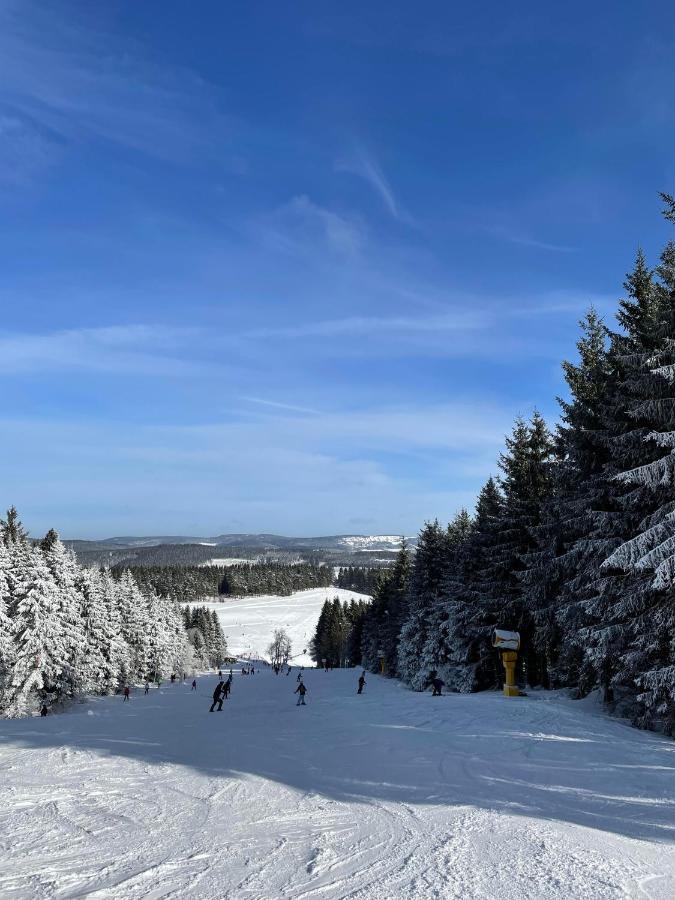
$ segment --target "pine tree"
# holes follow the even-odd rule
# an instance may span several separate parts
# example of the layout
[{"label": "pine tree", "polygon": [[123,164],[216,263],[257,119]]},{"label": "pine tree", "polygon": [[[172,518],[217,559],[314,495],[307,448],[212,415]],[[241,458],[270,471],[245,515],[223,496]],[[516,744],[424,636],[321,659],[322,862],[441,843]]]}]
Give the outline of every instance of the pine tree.
[{"label": "pine tree", "polygon": [[618,701],[622,710],[633,712],[635,723],[671,732],[675,726],[675,613],[672,600],[675,568],[675,496],[672,489],[675,476],[675,297],[675,244],[669,243],[663,251],[654,281],[643,279],[638,291],[635,278],[628,281],[632,297],[622,303],[619,319],[627,334],[614,336],[616,364],[623,377],[619,384],[630,424],[610,435],[614,466],[620,470],[611,478],[620,491],[621,543],[600,567],[599,587],[590,607],[594,622],[587,630],[589,641],[587,656],[609,699]]},{"label": "pine tree", "polygon": [[362,626],[361,648],[362,664],[374,672],[379,672],[383,660],[385,673],[391,676],[397,675],[399,637],[407,608],[407,598],[409,587],[411,564],[411,557],[407,542],[403,537],[400,549],[393,567],[380,573],[375,583],[372,603],[366,606]]},{"label": "pine tree", "polygon": [[558,399],[562,409],[562,420],[557,430],[555,444],[557,461],[553,469],[550,495],[542,501],[540,524],[533,529],[534,549],[524,557],[526,568],[521,577],[525,605],[531,610],[534,619],[533,648],[539,657],[542,685],[557,687],[578,683],[582,666],[583,648],[578,636],[580,628],[588,622],[584,599],[578,588],[579,575],[604,558],[608,544],[605,536],[599,533],[594,511],[607,506],[604,473],[609,451],[601,438],[602,424],[601,413],[608,389],[610,372],[607,349],[607,329],[592,307],[580,323],[581,336],[577,344],[579,363],[563,362],[563,370],[571,395],[570,400]]},{"label": "pine tree", "polygon": [[428,682],[429,673],[421,668],[423,649],[429,635],[430,616],[439,599],[446,566],[448,546],[448,535],[438,522],[434,521],[425,525],[420,534],[413,563],[408,594],[406,601],[398,651],[397,669],[402,679],[417,690],[422,690]]},{"label": "pine tree", "polygon": [[0,708],[2,708],[5,689],[14,664],[14,625],[9,616],[9,611],[11,600],[8,574],[10,566],[10,559],[9,550],[0,538]]},{"label": "pine tree", "polygon": [[58,588],[40,550],[36,547],[30,554],[30,561],[23,581],[18,587],[11,614],[14,623],[15,645],[15,657],[11,681],[6,693],[6,714],[11,717],[21,716],[37,710],[45,700],[68,696],[74,681],[67,646],[64,641],[59,619],[59,601]]},{"label": "pine tree", "polygon": [[80,677],[84,669],[87,646],[83,628],[82,615],[83,598],[78,589],[79,567],[72,552],[66,549],[59,539],[57,532],[51,528],[40,545],[41,551],[57,587],[57,607],[56,614],[62,643],[69,665],[69,670],[73,678],[73,683],[67,693],[72,696],[82,689]]},{"label": "pine tree", "polygon": [[7,516],[6,520],[0,519],[0,532],[2,536],[3,543],[7,546],[11,544],[27,543],[28,539],[28,534],[19,520],[17,509],[13,505],[7,512]]}]

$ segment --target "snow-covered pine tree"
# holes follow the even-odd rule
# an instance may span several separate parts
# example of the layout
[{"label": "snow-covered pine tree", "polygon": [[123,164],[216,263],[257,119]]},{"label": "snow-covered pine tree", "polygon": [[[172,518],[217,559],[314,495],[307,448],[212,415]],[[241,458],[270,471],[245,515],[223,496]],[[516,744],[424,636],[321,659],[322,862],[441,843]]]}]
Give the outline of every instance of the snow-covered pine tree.
[{"label": "snow-covered pine tree", "polygon": [[[474,523],[466,510],[462,509],[448,526],[447,537],[445,569],[441,582],[438,598],[428,614],[428,624],[426,640],[422,648],[419,671],[426,674],[427,682],[434,671],[443,679],[448,687],[458,690],[467,689],[465,678],[467,671],[465,667],[469,637],[466,627],[469,622],[461,622],[457,614],[460,609],[457,599],[457,590],[466,573],[466,566],[471,553],[471,541],[474,531]],[[464,669],[458,679],[458,668],[452,653],[459,641],[462,645],[460,668]]]},{"label": "snow-covered pine tree", "polygon": [[486,602],[484,575],[491,563],[493,549],[499,540],[501,517],[503,513],[503,497],[494,479],[490,478],[481,490],[477,502],[475,516],[465,539],[457,544],[441,585],[440,599],[435,609],[432,631],[436,636],[436,646],[426,648],[428,668],[437,670],[439,676],[451,690],[469,692],[494,685],[497,679],[495,654],[491,646],[490,633],[495,622],[494,613]]},{"label": "snow-covered pine tree", "polygon": [[0,536],[0,709],[2,709],[4,693],[13,667],[15,654],[14,645],[14,625],[9,616],[9,610],[11,601],[9,583],[10,556],[9,551]]},{"label": "snow-covered pine tree", "polygon": [[130,572],[126,571],[119,580],[117,587],[118,606],[120,611],[121,625],[121,632],[129,651],[129,678],[133,680],[141,680],[146,678],[153,672],[149,649],[149,614],[147,598],[141,593]]},{"label": "snow-covered pine tree", "polygon": [[37,711],[43,702],[71,696],[75,679],[72,672],[69,644],[61,627],[59,590],[40,549],[36,547],[29,551],[29,559],[21,580],[17,582],[10,612],[14,628],[15,656],[11,680],[6,692],[6,716],[17,717]]},{"label": "snow-covered pine tree", "polygon": [[540,514],[541,522],[531,530],[535,548],[524,556],[525,568],[521,575],[524,605],[531,611],[534,619],[533,648],[538,655],[542,684],[547,688],[579,683],[584,644],[579,640],[579,629],[588,623],[583,594],[579,592],[579,577],[591,567],[597,566],[614,544],[598,532],[594,511],[607,508],[604,472],[608,458],[607,446],[599,437],[602,428],[601,411],[606,398],[610,371],[607,350],[607,331],[597,312],[592,307],[580,323],[581,335],[577,343],[579,363],[563,362],[564,375],[570,391],[570,400],[558,398],[563,413],[555,437],[556,465],[552,467],[551,493],[542,502]]},{"label": "snow-covered pine tree", "polygon": [[429,671],[423,669],[423,649],[427,640],[431,614],[439,600],[442,582],[445,574],[448,552],[448,535],[437,520],[425,525],[420,534],[412,567],[408,595],[406,599],[404,618],[399,640],[397,670],[403,680],[417,690],[423,690],[428,683]]},{"label": "snow-covered pine tree", "polygon": [[28,541],[28,534],[19,519],[17,509],[12,505],[7,512],[7,519],[0,519],[0,532],[3,542],[8,548],[10,544],[26,544]]},{"label": "snow-covered pine tree", "polygon": [[109,644],[104,653],[107,674],[104,683],[107,690],[113,691],[127,683],[131,676],[131,650],[125,639],[122,624],[121,594],[123,589],[121,585],[112,575],[109,570],[104,570],[99,576],[105,613],[109,628]]},{"label": "snow-covered pine tree", "polygon": [[85,651],[81,658],[81,668],[80,675],[83,692],[107,694],[115,688],[120,670],[110,667],[109,656],[109,649],[112,639],[111,624],[108,618],[100,575],[96,570],[83,568],[78,571],[76,584],[81,603],[80,608],[81,624],[85,641]]},{"label": "snow-covered pine tree", "polygon": [[403,537],[400,549],[393,567],[382,572],[377,580],[372,602],[366,606],[362,627],[361,650],[362,664],[372,672],[380,671],[380,661],[379,652],[384,653],[384,673],[395,677],[398,673],[398,645],[405,612],[411,571],[411,554],[407,543]]},{"label": "snow-covered pine tree", "polygon": [[520,418],[516,420],[511,436],[506,438],[506,452],[501,454],[498,464],[503,473],[500,479],[503,501],[487,565],[477,585],[486,621],[499,627],[520,631],[522,649],[518,659],[522,677],[528,684],[541,684],[542,675],[538,657],[533,643],[534,623],[532,613],[524,602],[520,576],[525,568],[524,558],[535,548],[533,533],[540,523],[541,506],[550,491],[553,450],[552,440],[542,416],[536,411],[528,424]]},{"label": "snow-covered pine tree", "polygon": [[602,564],[598,593],[591,606],[596,625],[588,629],[589,657],[600,677],[624,711],[631,711],[637,724],[672,732],[675,727],[675,605],[672,601],[675,575],[675,242],[666,246],[642,304],[649,314],[641,317],[638,299],[623,303],[618,317],[627,334],[613,336],[617,367],[625,375],[620,385],[632,426],[612,435],[611,446],[616,473],[612,481],[623,489],[621,504],[624,540]]},{"label": "snow-covered pine tree", "polygon": [[83,599],[78,589],[80,569],[73,553],[67,549],[60,540],[58,533],[51,528],[40,543],[40,547],[47,565],[57,586],[57,607],[58,627],[62,636],[61,640],[69,663],[69,671],[73,681],[67,693],[70,697],[82,691],[81,676],[86,666],[85,660],[87,649],[81,614]]}]

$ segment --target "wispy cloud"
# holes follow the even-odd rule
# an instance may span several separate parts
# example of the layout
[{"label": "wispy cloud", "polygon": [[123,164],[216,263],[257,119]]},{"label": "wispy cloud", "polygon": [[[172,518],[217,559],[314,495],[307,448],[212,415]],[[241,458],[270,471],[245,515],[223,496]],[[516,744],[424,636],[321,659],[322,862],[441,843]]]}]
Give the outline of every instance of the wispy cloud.
[{"label": "wispy cloud", "polygon": [[363,147],[359,147],[350,155],[336,162],[335,167],[337,171],[349,173],[365,180],[380,198],[391,216],[397,220],[401,218],[401,214],[397,200],[391,187],[383,172],[372,155],[368,154]]},{"label": "wispy cloud", "polygon": [[15,374],[76,371],[122,375],[175,376],[201,375],[216,371],[216,367],[184,357],[189,330],[157,326],[129,325],[56,331],[44,334],[14,333],[0,333],[0,374]]},{"label": "wispy cloud", "polygon": [[273,249],[296,255],[314,254],[318,246],[337,256],[356,256],[365,245],[365,227],[357,217],[341,214],[317,204],[306,195],[297,195],[285,204],[257,220],[253,228],[265,244]]},{"label": "wispy cloud", "polygon": [[[41,422],[18,418],[0,420],[0,429],[14,437],[0,446],[0,471],[12,471],[15,488],[10,499],[17,504],[31,527],[41,531],[55,522],[69,536],[84,536],[82,522],[87,522],[87,534],[138,531],[140,521],[144,530],[165,532],[167,528],[198,533],[238,530],[326,533],[352,530],[354,516],[367,516],[375,530],[413,533],[427,517],[449,518],[460,505],[472,505],[478,487],[490,471],[508,425],[508,410],[479,403],[381,405],[308,415],[303,412],[200,425],[153,425],[96,419]],[[42,448],[50,446],[47,458]],[[406,466],[414,458],[418,465]]]},{"label": "wispy cloud", "polygon": [[535,238],[519,230],[511,228],[507,226],[491,225],[481,229],[495,237],[517,245],[554,252],[570,253],[577,252],[578,248],[571,246],[546,241]]},{"label": "wispy cloud", "polygon": [[244,396],[241,399],[247,402],[278,410],[298,413],[316,416],[322,414],[318,410],[301,406],[256,397]]},{"label": "wispy cloud", "polygon": [[58,4],[6,0],[0,6],[0,57],[2,64],[0,107],[3,138],[0,165],[8,169],[21,148],[29,148],[28,158],[20,159],[24,170],[44,164],[46,158],[70,144],[93,140],[110,143],[151,156],[178,162],[211,152],[227,136],[229,125],[215,103],[210,86],[190,71],[150,61],[147,49],[104,28],[104,12],[94,6],[78,8],[77,19]]},{"label": "wispy cloud", "polygon": [[360,336],[367,337],[371,335],[451,332],[459,332],[484,328],[491,317],[488,313],[458,311],[440,316],[424,317],[378,316],[364,317],[356,316],[337,319],[300,323],[295,325],[254,329],[244,333],[242,337],[252,339],[279,338],[283,339],[322,338],[336,338],[346,336]]}]

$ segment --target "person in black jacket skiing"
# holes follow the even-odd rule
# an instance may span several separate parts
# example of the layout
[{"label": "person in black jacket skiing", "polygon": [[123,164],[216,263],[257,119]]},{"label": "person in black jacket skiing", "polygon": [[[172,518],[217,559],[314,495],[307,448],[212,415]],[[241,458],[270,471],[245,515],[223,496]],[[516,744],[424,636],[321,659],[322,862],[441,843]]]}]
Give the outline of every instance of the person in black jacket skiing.
[{"label": "person in black jacket skiing", "polygon": [[433,689],[432,696],[442,696],[442,687],[444,686],[444,682],[437,676],[431,682]]},{"label": "person in black jacket skiing", "polygon": [[213,696],[213,702],[210,708],[210,712],[214,712],[214,707],[218,704],[218,711],[222,711],[223,705],[223,697],[224,683],[221,679],[217,685],[214,691]]},{"label": "person in black jacket skiing", "polygon": [[295,705],[306,705],[305,700],[305,695],[307,690],[302,680],[297,686],[295,692],[299,694],[297,704]]},{"label": "person in black jacket skiing", "polygon": [[362,694],[364,686],[365,686],[366,682],[365,675],[365,670],[361,675],[358,680],[358,689],[357,693]]}]

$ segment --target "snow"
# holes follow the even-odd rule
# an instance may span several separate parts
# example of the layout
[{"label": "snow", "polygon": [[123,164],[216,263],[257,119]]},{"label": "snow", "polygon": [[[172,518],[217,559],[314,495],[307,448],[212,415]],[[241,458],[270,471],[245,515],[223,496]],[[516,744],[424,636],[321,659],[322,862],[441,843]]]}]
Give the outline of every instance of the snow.
[{"label": "snow", "polygon": [[381,550],[390,549],[398,551],[401,545],[401,535],[372,535],[370,536],[347,536],[341,537],[338,541],[338,545],[355,550]]},{"label": "snow", "polygon": [[597,714],[594,708],[543,693],[510,700],[494,693],[437,697],[407,691],[396,682],[369,675],[364,696],[355,696],[357,671],[306,671],[308,707],[295,707],[295,675],[276,677],[265,669],[254,676],[235,675],[232,696],[222,713],[208,713],[215,678],[200,677],[197,693],[180,683],[144,694],[135,690],[128,704],[119,697],[96,698],[63,715],[0,722],[0,827],[3,837],[0,894],[3,898],[195,898],[199,900],[300,898],[417,898],[528,900],[635,897],[664,900],[675,895],[675,743]]},{"label": "snow", "polygon": [[307,651],[324,602],[337,596],[343,601],[369,599],[366,595],[334,587],[323,587],[296,592],[286,597],[269,595],[241,598],[229,598],[223,602],[212,602],[203,604],[217,613],[228,643],[228,651],[231,655],[264,658],[275,629],[284,628],[291,638],[294,662],[300,665],[314,665]]},{"label": "snow", "polygon": [[243,564],[251,564],[256,562],[257,559],[228,557],[218,557],[210,559],[201,565],[205,566],[233,566]]}]

